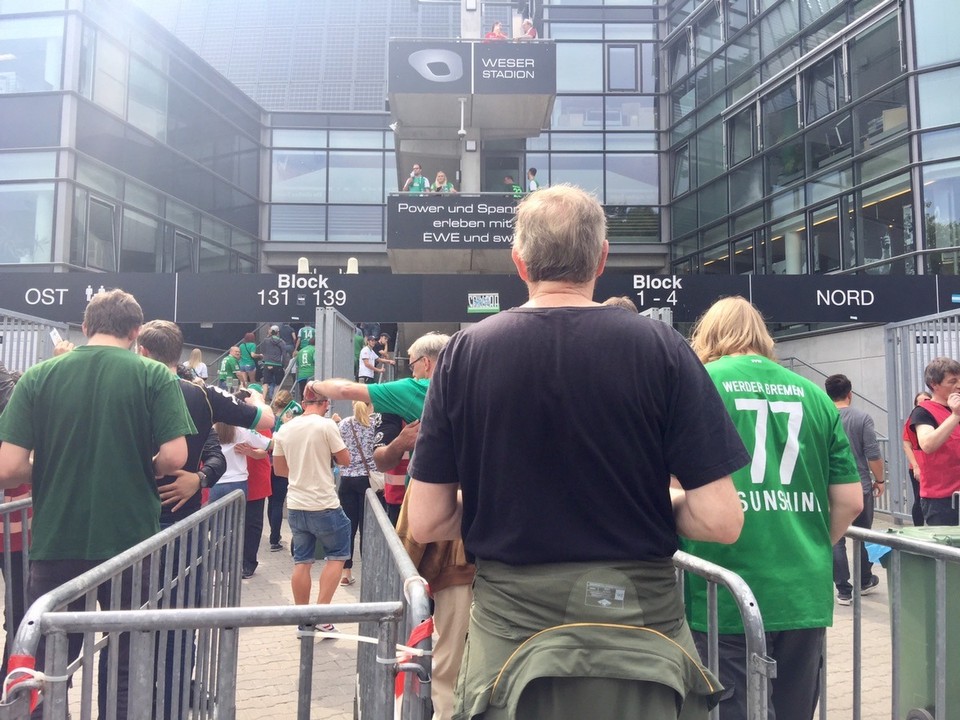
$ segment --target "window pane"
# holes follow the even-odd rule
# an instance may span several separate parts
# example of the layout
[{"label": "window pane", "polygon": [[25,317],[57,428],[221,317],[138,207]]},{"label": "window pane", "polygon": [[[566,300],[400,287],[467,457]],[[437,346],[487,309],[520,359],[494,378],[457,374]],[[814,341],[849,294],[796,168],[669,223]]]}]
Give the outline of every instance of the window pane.
[{"label": "window pane", "polygon": [[657,66],[655,61],[657,46],[652,43],[645,43],[641,45],[641,61],[642,59],[641,78],[642,84],[641,91],[647,93],[653,93],[657,91]]},{"label": "window pane", "polygon": [[[908,175],[901,175],[868,188],[860,193],[860,205],[858,209],[856,235],[860,264],[865,264],[903,254],[905,243],[911,252],[914,248],[913,239],[912,195]],[[868,270],[872,274],[912,274],[912,266],[905,266],[902,260],[892,264]],[[927,223],[927,241],[929,247],[940,246],[936,228]],[[905,224],[909,224],[910,232],[905,235]]]},{"label": "window pane", "polygon": [[568,97],[558,96],[555,101],[551,124],[553,130],[566,130],[583,129],[587,127],[598,127],[602,121],[603,113],[603,97]]},{"label": "window pane", "polygon": [[851,118],[848,113],[830,119],[809,131],[806,135],[806,140],[809,150],[813,170],[825,167],[839,160],[847,158],[851,155],[853,144],[853,131]]},{"label": "window pane", "polygon": [[370,203],[385,202],[383,183],[382,153],[350,152],[330,152],[329,157],[330,168],[329,193],[329,202],[356,203]]},{"label": "window pane", "polygon": [[905,132],[908,126],[908,117],[906,87],[904,83],[900,83],[856,107],[855,112],[856,130],[863,149],[867,150]]},{"label": "window pane", "polygon": [[761,20],[760,25],[761,47],[764,56],[772,55],[786,40],[797,33],[799,29],[798,0],[785,0]]},{"label": "window pane", "polygon": [[806,228],[803,215],[799,215],[776,224],[771,228],[770,239],[765,245],[765,263],[770,274],[804,274],[806,270]]},{"label": "window pane", "polygon": [[731,209],[735,210],[756,202],[762,197],[763,186],[762,163],[759,159],[735,170],[731,175],[730,183],[731,201]]},{"label": "window pane", "polygon": [[621,128],[633,130],[656,130],[656,110],[654,97],[640,96],[629,97],[617,96],[608,96],[605,100],[607,128]]},{"label": "window pane", "polygon": [[329,216],[329,242],[367,242],[384,243],[383,217],[384,213],[382,207],[356,207],[330,206],[328,210]]},{"label": "window pane", "polygon": [[326,238],[326,206],[295,206],[273,205],[270,210],[270,242],[323,242]]},{"label": "window pane", "polygon": [[197,241],[192,237],[179,232],[175,232],[175,245],[174,272],[196,272],[198,260],[197,255]]},{"label": "window pane", "polygon": [[151,136],[163,141],[166,136],[167,112],[167,81],[163,76],[136,58],[132,58],[130,67],[128,121]]},{"label": "window pane", "polygon": [[550,38],[554,40],[581,40],[602,39],[603,33],[603,29],[601,25],[596,23],[557,23],[550,23]]},{"label": "window pane", "polygon": [[605,135],[606,149],[609,151],[655,151],[657,148],[657,136],[653,133],[609,133]]},{"label": "window pane", "polygon": [[607,155],[606,189],[605,203],[616,205],[638,204],[643,205],[659,205],[658,163],[656,154],[636,155]]},{"label": "window pane", "polygon": [[604,176],[603,171],[603,158],[601,154],[554,154],[551,161],[551,184],[569,183],[580,187],[589,192],[595,193],[599,197],[603,197]]},{"label": "window pane", "polygon": [[551,148],[554,150],[603,150],[603,135],[599,133],[554,133],[551,137]]},{"label": "window pane", "polygon": [[768,191],[775,191],[800,179],[804,176],[804,145],[802,139],[797,139],[782,145],[766,154]]},{"label": "window pane", "polygon": [[158,272],[162,270],[160,266],[162,255],[158,250],[158,244],[159,234],[157,221],[134,211],[125,208],[123,215],[119,272]]},{"label": "window pane", "polygon": [[734,253],[732,257],[732,273],[737,275],[750,274],[754,273],[754,244],[753,237],[749,236],[734,243]]},{"label": "window pane", "polygon": [[230,263],[231,259],[229,250],[206,240],[201,240],[200,245],[200,255],[199,266],[200,272],[218,272],[223,273],[232,271]]},{"label": "window pane", "polygon": [[697,184],[704,184],[716,177],[724,170],[723,161],[723,126],[721,122],[715,122],[697,134]]},{"label": "window pane", "polygon": [[806,83],[806,111],[807,122],[813,122],[837,110],[837,76],[834,57],[830,56],[808,70],[805,77]]},{"label": "window pane", "polygon": [[96,103],[118,115],[123,116],[126,108],[127,75],[128,69],[127,65],[128,57],[126,51],[119,45],[100,32],[97,37],[96,50],[96,62],[94,76],[93,98]]},{"label": "window pane", "polygon": [[734,165],[747,159],[753,155],[755,148],[754,138],[755,134],[755,111],[754,107],[749,107],[732,118],[728,125],[729,129],[731,164]]},{"label": "window pane", "polygon": [[273,146],[279,147],[327,148],[327,130],[310,130],[278,129],[273,131]]},{"label": "window pane", "polygon": [[0,58],[0,93],[44,92],[61,88],[61,70],[64,24],[62,17],[17,19],[0,21]]},{"label": "window pane", "polygon": [[0,225],[0,263],[42,263],[51,261],[54,208],[54,183],[49,183],[35,184],[14,184],[0,185],[0,216],[4,219]]},{"label": "window pane", "polygon": [[840,247],[840,224],[838,211],[836,203],[812,212],[812,244],[813,274],[825,273],[841,268]]},{"label": "window pane", "polygon": [[116,209],[113,205],[91,198],[89,204],[88,216],[87,251],[86,263],[88,267],[104,270],[110,272],[116,272],[116,228],[115,217]]},{"label": "window pane", "polygon": [[677,38],[670,46],[668,50],[669,66],[670,71],[669,76],[670,82],[674,83],[689,72],[690,68],[689,55],[689,46],[686,34],[682,34],[681,37]]},{"label": "window pane", "polygon": [[718,12],[715,6],[712,6],[697,19],[694,31],[695,53],[695,63],[701,63],[721,47],[722,29]]},{"label": "window pane", "polygon": [[960,14],[952,0],[925,0],[913,4],[913,9],[916,40],[915,44],[918,66],[923,67],[960,59],[960,46],[957,42],[957,38],[960,34]]},{"label": "window pane", "polygon": [[674,158],[674,173],[673,196],[676,197],[690,191],[689,158],[689,146],[685,145],[676,151]]},{"label": "window pane", "polygon": [[[928,248],[956,248],[960,243],[960,163],[950,162],[924,168],[924,199],[926,230],[927,235],[926,242]],[[960,254],[953,252],[927,255],[927,264],[930,273],[960,275]]]},{"label": "window pane", "polygon": [[287,151],[273,150],[271,201],[276,202],[312,202],[321,203],[326,201],[326,185],[327,153],[322,151]]},{"label": "window pane", "polygon": [[956,99],[956,90],[960,85],[960,68],[956,67],[936,72],[924,74],[918,77],[921,127],[926,128],[955,123],[960,119],[957,112]]},{"label": "window pane", "polygon": [[603,87],[602,69],[603,65],[602,44],[572,43],[570,44],[558,44],[556,48],[557,75],[557,92],[603,92]]},{"label": "window pane", "polygon": [[863,160],[860,172],[860,182],[866,182],[902,169],[909,164],[909,149],[906,143],[902,142],[895,147],[879,155]]},{"label": "window pane", "polygon": [[384,135],[383,131],[337,131],[331,130],[329,140],[331,148],[382,148],[384,145]]},{"label": "window pane", "polygon": [[925,161],[946,159],[960,155],[960,129],[954,127],[953,129],[924,133],[921,139],[922,156]]},{"label": "window pane", "polygon": [[877,27],[856,37],[850,45],[849,59],[853,98],[860,98],[897,77],[901,74],[900,47],[896,15]]},{"label": "window pane", "polygon": [[755,28],[734,39],[728,46],[726,51],[727,79],[731,82],[760,61],[759,36]]},{"label": "window pane", "polygon": [[659,208],[642,206],[616,206],[607,204],[605,208],[607,219],[607,232],[609,242],[659,242],[660,228]]},{"label": "window pane", "polygon": [[819,177],[814,181],[807,184],[807,188],[808,202],[815,203],[836,195],[851,187],[852,183],[852,170],[848,167],[844,169],[834,172],[828,173]]},{"label": "window pane", "polygon": [[791,82],[774,91],[762,100],[762,121],[764,146],[769,147],[791,135],[798,130],[796,86]]},{"label": "window pane", "polygon": [[0,180],[46,179],[56,177],[56,152],[36,152],[34,153],[8,153],[3,155],[0,164]]},{"label": "window pane", "polygon": [[[645,39],[652,40],[656,39],[656,25],[652,23],[608,23],[605,27],[605,35],[607,40],[622,40]],[[555,34],[552,38],[556,39]]]},{"label": "window pane", "polygon": [[638,81],[638,48],[634,46],[610,46],[608,50],[608,91],[638,92],[639,88]]},{"label": "window pane", "polygon": [[672,224],[672,236],[676,238],[680,237],[694,230],[697,226],[697,199],[694,194],[673,204],[670,209]]},{"label": "window pane", "polygon": [[720,218],[728,213],[727,180],[723,179],[706,187],[699,192],[699,225],[702,226]]}]

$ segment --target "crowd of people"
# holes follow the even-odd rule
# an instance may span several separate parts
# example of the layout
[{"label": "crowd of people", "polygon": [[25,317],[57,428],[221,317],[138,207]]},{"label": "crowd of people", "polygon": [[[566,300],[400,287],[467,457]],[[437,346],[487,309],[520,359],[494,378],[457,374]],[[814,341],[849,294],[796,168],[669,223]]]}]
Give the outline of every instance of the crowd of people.
[{"label": "crowd of people", "polygon": [[[224,356],[215,385],[198,351],[182,366],[183,335],[174,322],[144,320],[134,296],[117,289],[93,297],[83,319],[87,343],[35,366],[18,379],[0,369],[0,486],[34,497],[28,594],[30,600],[199,510],[205,491],[210,503],[236,489],[248,499],[241,575],[253,578],[266,512],[270,551],[283,551],[283,505],[291,533],[291,593],[295,604],[330,603],[338,588],[362,581],[353,562],[361,556],[365,490],[376,489],[410,557],[430,588],[434,605],[433,705],[435,718],[623,718],[703,717],[717,704],[722,720],[746,719],[748,699],[745,630],[731,596],[718,595],[718,672],[706,669],[708,593],[703,577],[677,578],[672,557],[679,548],[733,570],[749,584],[763,613],[768,653],[778,664],[769,699],[777,720],[811,720],[818,699],[821,646],[837,605],[849,604],[854,582],[867,594],[880,584],[866,556],[852,579],[843,536],[851,524],[868,528],[886,478],[873,421],[855,406],[852,382],[838,373],[819,386],[776,363],[775,344],[759,312],[743,297],[721,298],[700,318],[688,340],[667,325],[640,316],[628,298],[592,299],[608,253],[604,210],[593,196],[562,184],[527,194],[517,208],[512,258],[528,293],[528,302],[450,335],[426,333],[407,348],[410,377],[381,381],[394,359],[390,336],[374,324],[356,327],[354,378],[316,378],[314,328],[273,324],[259,344],[250,332]],[[924,371],[928,394],[918,394],[903,437],[923,523],[956,526],[960,430],[960,362],[938,357]],[[121,639],[116,708],[126,718],[128,640]],[[119,606],[135,605],[133,577],[124,577]],[[352,401],[352,414],[343,420],[329,410],[332,400]],[[170,651],[165,664],[187,679],[192,669]],[[303,626],[299,635],[331,637],[334,625]],[[531,360],[530,337],[549,350],[549,362]],[[166,672],[165,698],[183,693]],[[116,598],[101,592],[101,607],[116,606]],[[282,387],[286,372],[296,376],[292,391]],[[315,591],[312,569],[323,558]],[[180,648],[194,636],[182,630]]]}]

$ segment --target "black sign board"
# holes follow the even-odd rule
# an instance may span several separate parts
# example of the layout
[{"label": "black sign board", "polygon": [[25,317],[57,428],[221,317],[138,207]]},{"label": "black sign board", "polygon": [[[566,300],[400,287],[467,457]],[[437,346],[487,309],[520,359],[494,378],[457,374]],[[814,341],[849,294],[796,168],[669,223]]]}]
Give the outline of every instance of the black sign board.
[{"label": "black sign board", "polygon": [[556,95],[556,52],[553,43],[526,43],[514,44],[499,42],[474,44],[474,92],[478,94],[517,94]]},{"label": "black sign board", "polygon": [[[308,274],[180,274],[0,273],[0,308],[59,322],[80,323],[88,300],[101,289],[122,288],[136,295],[147,319],[161,318],[186,323],[312,321],[318,307],[333,307],[350,319],[375,319],[382,322],[469,322],[521,304],[526,300],[526,288],[516,275],[401,275],[379,274],[346,275],[325,271]],[[610,270],[599,278],[594,296],[597,300],[626,295],[641,309],[671,308],[675,322],[692,322],[721,296],[741,295],[753,301],[769,322],[893,322],[960,308],[960,278],[945,276],[786,276],[658,275]]]},{"label": "black sign board", "polygon": [[453,41],[394,40],[389,43],[389,93],[468,94],[472,92],[472,44]]},{"label": "black sign board", "polygon": [[428,195],[396,194],[388,197],[388,249],[476,249],[499,248],[510,250],[513,237],[513,224],[516,201],[511,195],[493,195],[434,194]]},{"label": "black sign board", "polygon": [[119,288],[132,293],[137,297],[146,319],[161,318],[171,318],[175,317],[177,276],[170,274],[132,273],[120,274],[66,273],[5,273],[0,276],[0,308],[41,318],[48,321],[81,324],[87,303],[98,292]]}]

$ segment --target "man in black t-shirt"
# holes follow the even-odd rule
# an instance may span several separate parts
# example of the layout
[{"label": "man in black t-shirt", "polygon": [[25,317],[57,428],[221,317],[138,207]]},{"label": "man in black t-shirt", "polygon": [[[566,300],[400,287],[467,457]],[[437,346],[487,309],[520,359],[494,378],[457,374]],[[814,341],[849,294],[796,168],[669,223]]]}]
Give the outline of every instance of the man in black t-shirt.
[{"label": "man in black t-shirt", "polygon": [[[685,664],[692,677],[705,677],[689,665],[695,655],[672,563],[678,532],[691,538],[730,543],[738,538],[744,515],[729,474],[750,460],[705,370],[682,337],[666,325],[592,301],[595,280],[603,270],[608,250],[603,209],[594,197],[565,184],[529,194],[516,212],[513,260],[528,288],[529,302],[458,332],[440,355],[427,398],[411,470],[408,504],[411,532],[420,543],[463,537],[467,552],[478,560],[473,605],[461,690],[463,718],[483,714],[492,698],[491,689],[502,668],[499,703],[530,702],[538,717],[676,717],[677,693],[665,685],[624,678],[621,671],[644,658],[654,673],[669,677],[669,664],[659,665],[650,649],[652,634],[609,630],[612,625],[653,628],[671,639],[659,649]],[[558,658],[556,642],[585,648],[585,680]],[[687,703],[707,705],[709,693],[688,685],[677,690]],[[595,702],[606,681],[617,685],[618,703]],[[540,631],[563,624],[572,638]],[[523,653],[537,653],[538,660],[524,670]],[[529,337],[537,336],[539,354],[529,354]],[[670,475],[675,475],[685,490],[670,491]],[[590,653],[598,644],[613,652]]]}]

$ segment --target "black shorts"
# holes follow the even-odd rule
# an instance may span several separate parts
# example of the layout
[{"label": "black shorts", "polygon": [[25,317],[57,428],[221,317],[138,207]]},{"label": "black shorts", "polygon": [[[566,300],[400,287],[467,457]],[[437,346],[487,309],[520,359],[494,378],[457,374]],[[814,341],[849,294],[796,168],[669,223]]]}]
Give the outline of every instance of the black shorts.
[{"label": "black shorts", "polygon": [[264,365],[263,370],[263,382],[268,385],[280,384],[283,380],[284,370],[282,366]]}]

